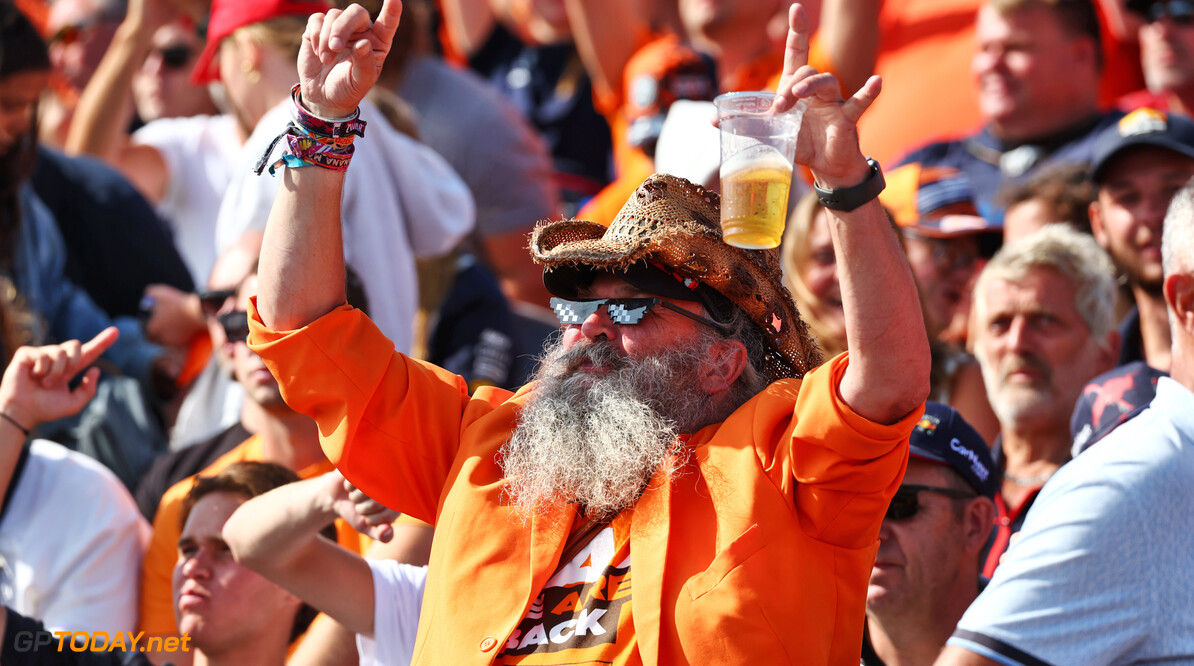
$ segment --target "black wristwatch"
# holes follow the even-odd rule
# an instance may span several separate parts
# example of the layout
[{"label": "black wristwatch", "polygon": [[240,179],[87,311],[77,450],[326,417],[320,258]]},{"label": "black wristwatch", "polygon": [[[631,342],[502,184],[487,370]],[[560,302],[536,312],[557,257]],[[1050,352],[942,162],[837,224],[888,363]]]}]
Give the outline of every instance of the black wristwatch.
[{"label": "black wristwatch", "polygon": [[823,189],[814,184],[814,189],[821,204],[828,209],[842,211],[852,211],[875,198],[884,190],[886,184],[880,166],[875,160],[868,157],[867,162],[870,167],[870,171],[867,177],[859,184],[854,186],[829,190]]}]

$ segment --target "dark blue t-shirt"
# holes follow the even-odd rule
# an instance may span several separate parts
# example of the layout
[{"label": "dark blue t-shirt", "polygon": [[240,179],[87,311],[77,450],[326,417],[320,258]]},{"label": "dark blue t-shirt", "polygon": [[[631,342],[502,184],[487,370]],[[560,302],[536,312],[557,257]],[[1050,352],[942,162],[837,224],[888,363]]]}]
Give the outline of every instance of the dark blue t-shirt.
[{"label": "dark blue t-shirt", "polygon": [[549,145],[562,198],[575,206],[578,202],[594,195],[609,182],[612,156],[612,140],[609,125],[593,106],[591,82],[572,43],[536,46],[527,45],[499,25],[495,27],[488,40],[469,60],[470,67],[496,86],[540,133]]},{"label": "dark blue t-shirt", "polygon": [[148,284],[166,284],[187,292],[195,289],[190,274],[175,247],[171,232],[144,197],[119,173],[102,162],[86,157],[71,157],[41,146],[31,182],[35,192],[52,214],[67,249],[65,275],[88,294],[94,302],[111,317],[138,315],[142,294]]}]

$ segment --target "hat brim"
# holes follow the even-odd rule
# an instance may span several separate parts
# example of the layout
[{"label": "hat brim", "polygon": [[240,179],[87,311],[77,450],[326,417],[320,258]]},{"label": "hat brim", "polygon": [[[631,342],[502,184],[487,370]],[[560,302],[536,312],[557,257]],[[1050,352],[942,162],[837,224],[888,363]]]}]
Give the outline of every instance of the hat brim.
[{"label": "hat brim", "polygon": [[1002,233],[1002,224],[992,222],[980,216],[970,215],[946,215],[938,218],[923,219],[905,228],[919,235],[930,238],[940,238],[945,239],[956,238],[985,233]]},{"label": "hat brim", "polygon": [[583,220],[565,220],[543,223],[536,227],[531,240],[532,257],[548,272],[565,267],[579,266],[618,271],[648,258],[696,280],[718,292],[748,315],[764,335],[769,348],[767,373],[770,380],[786,377],[800,377],[821,362],[820,350],[809,334],[807,324],[800,318],[791,295],[775,280],[778,273],[778,250],[758,251],[774,253],[774,275],[770,275],[756,262],[734,260],[733,253],[738,250],[725,244],[718,233],[694,222],[679,222],[659,229],[647,239],[609,238],[605,225]]},{"label": "hat brim", "polygon": [[209,39],[201,52],[191,73],[190,82],[196,85],[205,85],[210,82],[220,80],[218,63],[216,58],[222,39]]},{"label": "hat brim", "polygon": [[1096,185],[1100,184],[1112,162],[1115,158],[1130,150],[1143,147],[1153,147],[1165,149],[1194,160],[1194,146],[1190,146],[1175,140],[1163,132],[1150,135],[1141,135],[1134,137],[1129,137],[1112,151],[1103,156],[1098,163],[1093,166],[1091,173],[1091,179]]}]

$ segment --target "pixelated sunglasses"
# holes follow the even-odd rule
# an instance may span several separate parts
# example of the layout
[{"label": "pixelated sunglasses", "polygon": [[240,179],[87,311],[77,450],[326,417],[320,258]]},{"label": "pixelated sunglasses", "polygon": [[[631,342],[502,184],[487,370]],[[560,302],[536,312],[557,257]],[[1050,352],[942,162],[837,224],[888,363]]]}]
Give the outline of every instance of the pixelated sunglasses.
[{"label": "pixelated sunglasses", "polygon": [[639,323],[645,315],[656,306],[661,306],[714,329],[724,334],[728,331],[724,325],[656,297],[620,298],[611,298],[574,301],[556,297],[549,299],[552,308],[562,325],[579,325],[604,305],[611,322],[621,325],[633,325]]}]

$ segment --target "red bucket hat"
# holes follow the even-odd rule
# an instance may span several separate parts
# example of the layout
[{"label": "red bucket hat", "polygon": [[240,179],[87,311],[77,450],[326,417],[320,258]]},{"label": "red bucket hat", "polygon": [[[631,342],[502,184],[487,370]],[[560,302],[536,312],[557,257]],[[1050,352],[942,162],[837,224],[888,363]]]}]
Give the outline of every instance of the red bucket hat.
[{"label": "red bucket hat", "polygon": [[222,40],[240,27],[282,16],[308,16],[312,14],[326,11],[333,6],[324,0],[213,0],[208,21],[206,44],[191,75],[191,81],[196,84],[205,84],[214,80],[219,80],[218,68],[215,57]]}]

